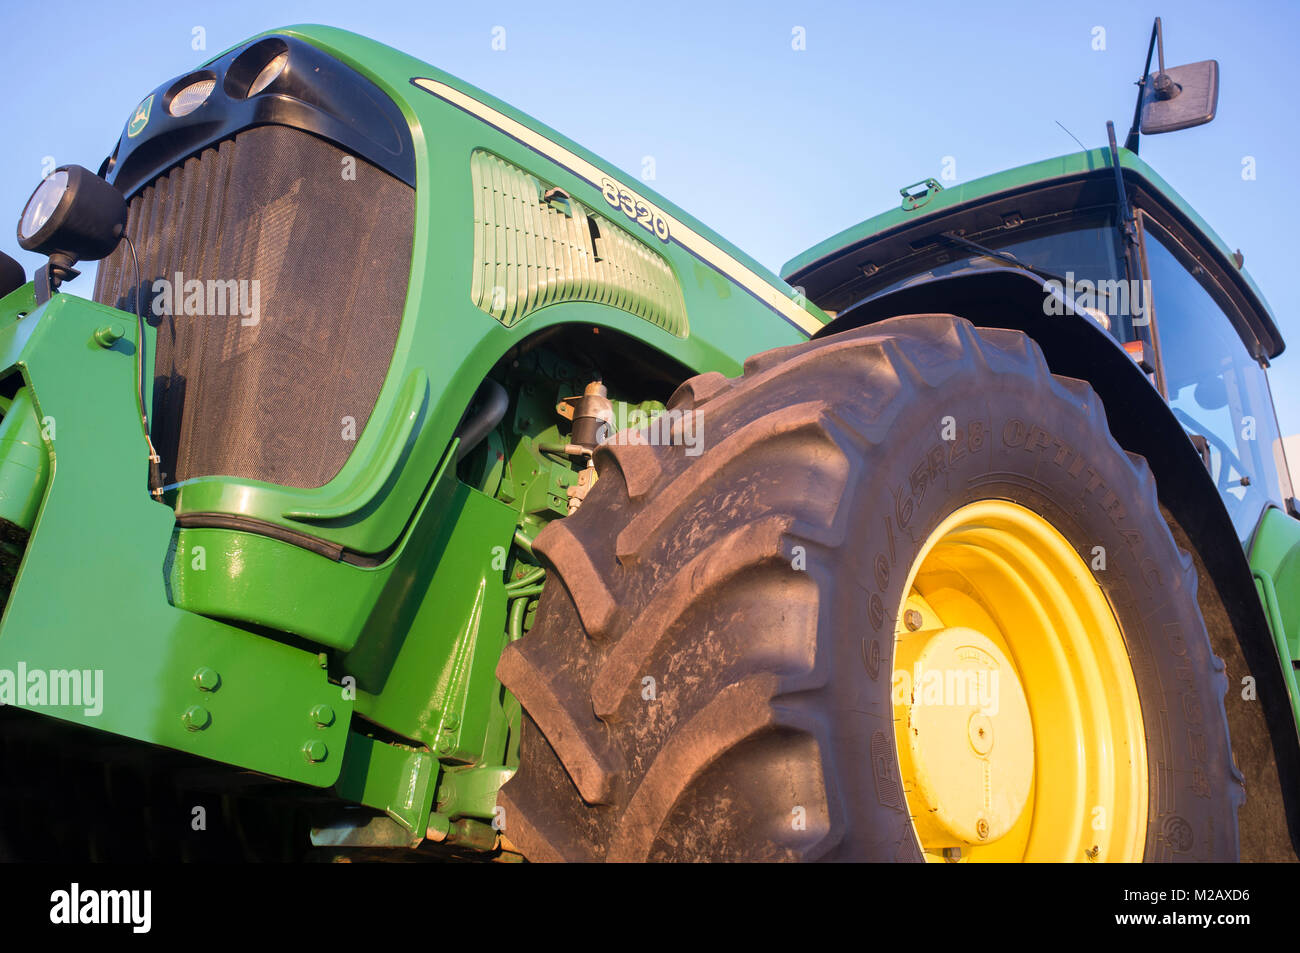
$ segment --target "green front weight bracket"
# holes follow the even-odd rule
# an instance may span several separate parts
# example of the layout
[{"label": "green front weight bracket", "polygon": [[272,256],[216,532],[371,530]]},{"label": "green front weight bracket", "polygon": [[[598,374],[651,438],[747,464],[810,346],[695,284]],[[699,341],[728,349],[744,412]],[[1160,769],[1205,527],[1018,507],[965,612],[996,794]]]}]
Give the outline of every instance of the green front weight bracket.
[{"label": "green front weight bracket", "polygon": [[[7,395],[30,394],[30,405],[10,404],[37,422],[50,456],[44,494],[0,627],[0,701],[87,726],[318,787],[333,785],[339,775],[354,703],[328,678],[325,656],[176,608],[169,602],[166,578],[174,523],[172,509],[151,499],[147,486],[147,455],[135,391],[136,325],[119,311],[62,293],[0,330],[0,384]],[[15,427],[0,426],[0,437],[31,446],[26,420]],[[124,332],[119,337],[97,333],[114,324]]]}]

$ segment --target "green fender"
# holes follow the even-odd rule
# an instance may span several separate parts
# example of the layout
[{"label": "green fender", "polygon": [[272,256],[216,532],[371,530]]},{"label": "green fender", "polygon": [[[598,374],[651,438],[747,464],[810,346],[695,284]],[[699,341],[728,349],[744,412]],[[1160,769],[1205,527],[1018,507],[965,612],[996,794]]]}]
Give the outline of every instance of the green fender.
[{"label": "green fender", "polygon": [[1276,645],[1284,679],[1288,687],[1296,724],[1300,726],[1300,695],[1297,691],[1296,664],[1300,657],[1300,522],[1276,508],[1268,508],[1264,513],[1254,535],[1250,550],[1250,566]]}]

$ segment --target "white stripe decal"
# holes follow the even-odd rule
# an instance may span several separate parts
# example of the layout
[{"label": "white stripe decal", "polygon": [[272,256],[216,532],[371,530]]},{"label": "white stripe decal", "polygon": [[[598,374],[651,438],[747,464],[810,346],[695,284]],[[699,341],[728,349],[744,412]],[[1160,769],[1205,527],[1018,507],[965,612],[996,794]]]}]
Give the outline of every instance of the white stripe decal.
[{"label": "white stripe decal", "polygon": [[824,326],[813,316],[739,261],[673,217],[642,198],[607,172],[516,120],[446,84],[428,78],[413,78],[413,84],[488,123],[542,155],[565,167],[598,189],[602,189],[602,180],[607,180],[656,211],[656,215],[668,224],[670,238],[698,258],[738,284],[782,317],[810,336]]}]

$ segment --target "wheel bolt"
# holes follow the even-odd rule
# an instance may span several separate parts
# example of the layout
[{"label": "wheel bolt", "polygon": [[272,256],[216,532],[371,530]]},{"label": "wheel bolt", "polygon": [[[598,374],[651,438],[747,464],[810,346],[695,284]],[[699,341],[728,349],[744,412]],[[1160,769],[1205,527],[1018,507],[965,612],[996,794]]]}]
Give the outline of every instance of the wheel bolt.
[{"label": "wheel bolt", "polygon": [[912,609],[907,609],[904,614],[904,624],[907,629],[914,632],[919,630],[923,623],[923,616],[918,610]]}]

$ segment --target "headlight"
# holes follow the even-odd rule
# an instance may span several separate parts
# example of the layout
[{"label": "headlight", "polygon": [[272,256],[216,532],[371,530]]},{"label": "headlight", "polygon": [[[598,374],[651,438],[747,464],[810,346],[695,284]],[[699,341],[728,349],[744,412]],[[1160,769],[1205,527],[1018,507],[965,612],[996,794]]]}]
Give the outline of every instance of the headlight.
[{"label": "headlight", "polygon": [[215,85],[215,80],[210,78],[191,83],[172,95],[168,109],[171,114],[176,117],[182,117],[192,112],[200,106],[207,100]]},{"label": "headlight", "polygon": [[257,75],[250,87],[247,95],[251,97],[261,92],[283,71],[288,59],[288,51],[279,53],[268,62]]},{"label": "headlight", "polygon": [[59,169],[44,179],[31,196],[20,219],[18,237],[21,242],[32,237],[44,226],[67,191],[68,175],[66,170]]},{"label": "headlight", "polygon": [[61,254],[79,260],[92,261],[104,258],[116,247],[125,229],[127,210],[125,199],[113,186],[80,165],[68,165],[57,169],[38,185],[25,207],[18,224],[17,233],[20,246],[26,250],[48,255]]}]

